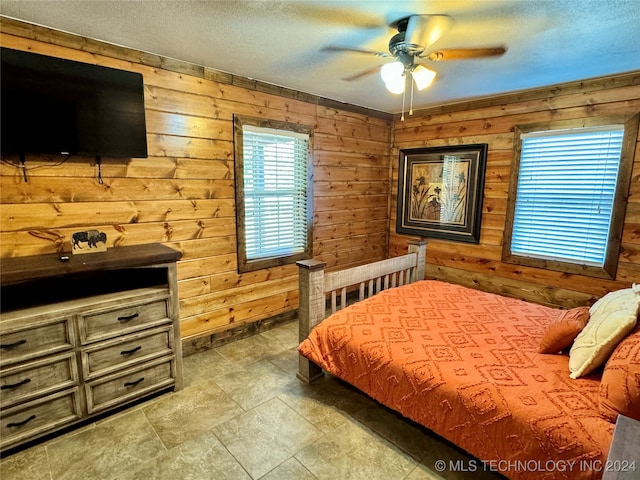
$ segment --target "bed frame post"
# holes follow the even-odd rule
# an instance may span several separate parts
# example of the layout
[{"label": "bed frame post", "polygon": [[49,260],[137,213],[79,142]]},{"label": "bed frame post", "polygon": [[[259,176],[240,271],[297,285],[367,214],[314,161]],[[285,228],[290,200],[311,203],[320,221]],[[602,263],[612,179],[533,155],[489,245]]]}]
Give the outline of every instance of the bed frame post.
[{"label": "bed frame post", "polygon": [[[308,335],[313,327],[322,321],[324,317],[325,311],[324,272],[325,263],[320,261],[311,259],[296,262],[299,268],[299,341],[302,342]],[[298,378],[306,383],[310,383],[319,378],[323,375],[322,369],[306,358],[299,354],[299,370],[297,374]]]},{"label": "bed frame post", "polygon": [[426,252],[427,240],[422,239],[420,240],[410,240],[408,243],[408,249],[409,253],[417,253],[418,257],[417,262],[415,273],[415,278],[411,281],[424,280],[425,278]]}]

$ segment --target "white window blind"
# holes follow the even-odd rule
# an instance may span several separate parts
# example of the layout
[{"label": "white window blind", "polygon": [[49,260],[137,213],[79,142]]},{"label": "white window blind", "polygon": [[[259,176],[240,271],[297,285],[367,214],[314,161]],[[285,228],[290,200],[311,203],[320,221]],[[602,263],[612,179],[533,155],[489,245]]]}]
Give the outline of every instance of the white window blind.
[{"label": "white window blind", "polygon": [[246,258],[250,260],[279,257],[303,252],[307,246],[307,164],[309,135],[294,132],[243,125],[244,182]]},{"label": "white window blind", "polygon": [[624,129],[622,125],[530,133],[523,134],[511,249],[512,254],[588,265],[603,266],[605,258],[619,167]]}]

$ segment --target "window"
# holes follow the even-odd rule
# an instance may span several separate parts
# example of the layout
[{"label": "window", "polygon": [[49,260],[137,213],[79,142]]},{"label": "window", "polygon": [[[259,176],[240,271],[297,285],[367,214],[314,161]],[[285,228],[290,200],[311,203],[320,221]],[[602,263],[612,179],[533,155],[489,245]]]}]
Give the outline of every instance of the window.
[{"label": "window", "polygon": [[626,122],[615,119],[600,119],[592,125],[575,127],[569,122],[556,122],[544,129],[535,125],[516,129],[516,152],[510,189],[503,256],[505,262],[534,266],[571,273],[577,273],[614,279],[616,270],[633,158],[633,147],[638,126],[637,116]]},{"label": "window", "polygon": [[312,221],[311,164],[310,160],[312,129],[296,124],[239,116],[234,117],[236,191],[236,207],[238,246],[238,270],[244,272],[292,263],[298,260],[311,257],[312,238],[311,231]]}]

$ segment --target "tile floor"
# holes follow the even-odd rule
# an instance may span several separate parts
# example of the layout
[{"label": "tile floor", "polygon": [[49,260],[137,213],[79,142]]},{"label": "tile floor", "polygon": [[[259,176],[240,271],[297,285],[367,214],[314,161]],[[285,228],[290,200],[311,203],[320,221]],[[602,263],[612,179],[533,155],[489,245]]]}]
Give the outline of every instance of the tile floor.
[{"label": "tile floor", "polygon": [[[0,463],[0,480],[45,480],[220,479],[307,480],[320,479],[412,480],[469,478],[470,472],[435,471],[437,459],[469,466],[469,460],[455,448],[395,414],[329,375],[310,387],[297,380],[297,323],[293,322],[254,336],[184,358],[185,388],[179,392],[171,392],[104,419],[4,458]],[[475,473],[472,478],[495,479],[502,478],[486,472]]]}]

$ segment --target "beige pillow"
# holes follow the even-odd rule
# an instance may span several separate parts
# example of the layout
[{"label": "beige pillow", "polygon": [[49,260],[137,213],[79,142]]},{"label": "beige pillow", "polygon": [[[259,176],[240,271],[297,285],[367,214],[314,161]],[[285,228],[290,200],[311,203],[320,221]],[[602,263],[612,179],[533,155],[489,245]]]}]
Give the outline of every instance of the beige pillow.
[{"label": "beige pillow", "polygon": [[570,377],[574,379],[586,375],[605,363],[620,341],[632,331],[637,323],[638,311],[640,307],[640,285],[634,285],[633,288],[616,291],[608,294],[593,305],[590,311],[590,320],[576,338],[570,351],[569,367]]},{"label": "beige pillow", "polygon": [[640,285],[634,284],[632,288],[624,289],[619,290],[611,292],[607,294],[594,303],[590,308],[590,315],[597,314],[598,310],[604,311],[612,303],[621,301],[623,302],[626,300],[632,300],[636,294],[636,290],[640,288]]}]

